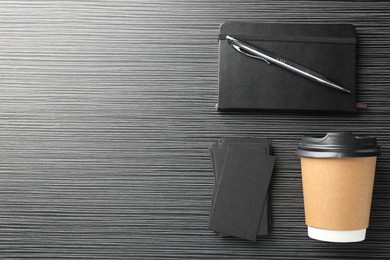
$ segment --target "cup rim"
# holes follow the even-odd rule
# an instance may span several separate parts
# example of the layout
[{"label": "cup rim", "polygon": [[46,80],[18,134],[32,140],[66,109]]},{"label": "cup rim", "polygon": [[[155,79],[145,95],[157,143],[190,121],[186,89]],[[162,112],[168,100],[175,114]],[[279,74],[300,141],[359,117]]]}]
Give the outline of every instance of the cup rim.
[{"label": "cup rim", "polygon": [[365,136],[359,136],[355,135],[351,132],[329,132],[325,136],[315,135],[303,136],[301,142],[297,148],[297,154],[304,157],[327,158],[359,157],[363,157],[378,156],[380,153],[380,147],[377,143],[376,138]]}]

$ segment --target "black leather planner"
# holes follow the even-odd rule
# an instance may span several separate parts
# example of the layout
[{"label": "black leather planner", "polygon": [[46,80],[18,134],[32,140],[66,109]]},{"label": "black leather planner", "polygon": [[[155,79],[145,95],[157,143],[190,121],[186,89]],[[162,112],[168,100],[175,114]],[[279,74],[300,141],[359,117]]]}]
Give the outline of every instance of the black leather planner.
[{"label": "black leather planner", "polygon": [[[356,69],[356,35],[354,26],[350,24],[287,24],[265,23],[231,22],[225,22],[220,26],[219,37],[219,87],[218,110],[222,111],[243,110],[261,110],[265,109],[276,110],[342,111],[354,112],[356,108],[356,91],[355,87]],[[268,64],[261,60],[244,55],[232,47],[226,39],[227,35],[237,38],[276,55],[282,59],[286,59],[317,73],[348,90],[350,93],[342,92],[301,76],[274,64]]]}]

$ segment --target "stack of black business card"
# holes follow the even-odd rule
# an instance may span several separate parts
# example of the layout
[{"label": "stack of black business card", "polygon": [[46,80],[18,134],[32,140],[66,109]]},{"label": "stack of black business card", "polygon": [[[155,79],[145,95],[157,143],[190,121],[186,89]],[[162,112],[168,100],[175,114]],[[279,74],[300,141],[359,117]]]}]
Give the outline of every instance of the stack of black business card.
[{"label": "stack of black business card", "polygon": [[215,183],[210,212],[209,229],[224,235],[229,235],[253,241],[256,240],[257,235],[267,235],[268,233],[270,218],[268,202],[268,189],[275,161],[275,157],[271,155],[271,144],[270,140],[261,138],[240,138],[231,137],[219,139],[210,149],[211,159],[212,159]]}]

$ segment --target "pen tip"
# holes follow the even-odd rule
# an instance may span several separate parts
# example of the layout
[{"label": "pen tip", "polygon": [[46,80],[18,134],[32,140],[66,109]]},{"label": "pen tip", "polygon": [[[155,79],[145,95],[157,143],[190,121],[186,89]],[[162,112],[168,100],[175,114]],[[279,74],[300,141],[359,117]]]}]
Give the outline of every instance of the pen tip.
[{"label": "pen tip", "polygon": [[337,90],[347,93],[351,93],[351,91],[341,86],[337,85],[333,85]]}]

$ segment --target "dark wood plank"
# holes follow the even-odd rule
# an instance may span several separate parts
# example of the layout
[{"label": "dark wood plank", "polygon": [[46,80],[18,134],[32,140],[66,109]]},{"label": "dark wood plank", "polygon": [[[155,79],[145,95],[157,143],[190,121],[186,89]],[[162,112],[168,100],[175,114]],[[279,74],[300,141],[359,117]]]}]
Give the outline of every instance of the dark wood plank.
[{"label": "dark wood plank", "polygon": [[[389,256],[390,217],[389,194],[390,97],[389,93],[390,3],[385,1],[154,1],[41,1],[0,1],[0,16],[0,254],[1,258],[44,257],[92,258],[175,259],[201,258],[206,259],[304,259],[321,258],[344,259],[383,259]],[[369,108],[354,115],[341,114],[298,114],[294,113],[220,114],[213,110],[217,97],[218,46],[217,37],[219,23],[229,20],[267,22],[354,23],[358,34],[358,99],[368,103]],[[371,222],[366,241],[358,244],[335,244],[318,242],[307,238],[304,221],[299,162],[294,150],[302,134],[349,130],[378,137],[384,151],[378,162]],[[255,243],[219,237],[207,229],[213,181],[208,149],[211,143],[221,136],[255,136],[273,138],[277,162],[271,186],[271,206],[273,213],[273,228],[270,236]]]}]

